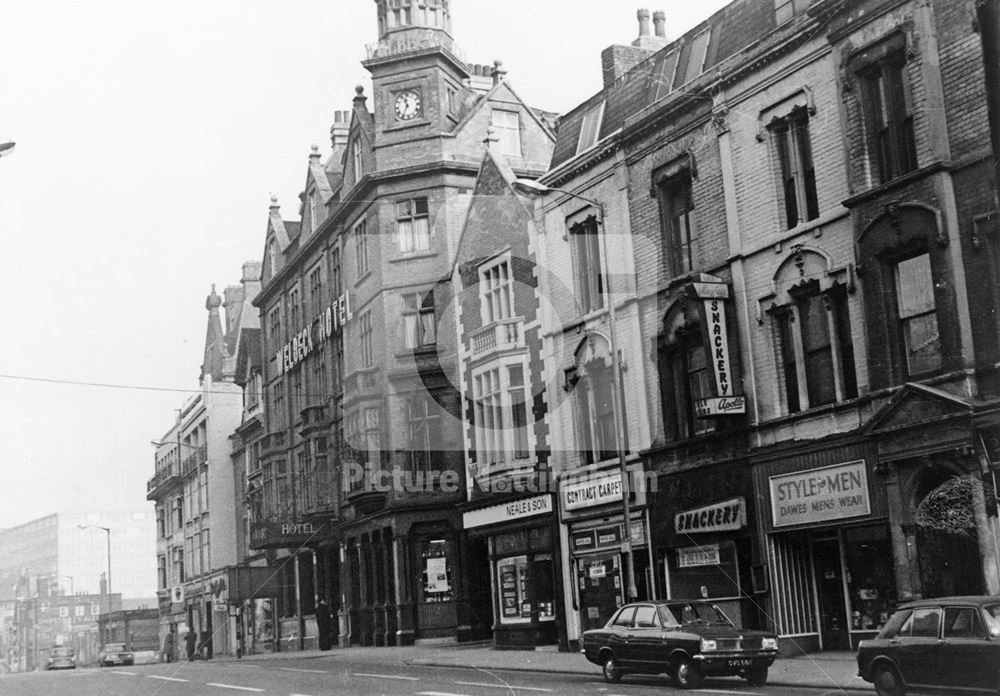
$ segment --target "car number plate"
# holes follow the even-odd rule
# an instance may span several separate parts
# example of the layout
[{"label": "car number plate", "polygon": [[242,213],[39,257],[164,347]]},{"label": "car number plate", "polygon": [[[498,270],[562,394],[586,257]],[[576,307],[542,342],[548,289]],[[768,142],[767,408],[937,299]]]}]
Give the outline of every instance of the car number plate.
[{"label": "car number plate", "polygon": [[738,658],[734,659],[728,659],[728,667],[749,667],[752,663],[752,659],[746,658]]}]

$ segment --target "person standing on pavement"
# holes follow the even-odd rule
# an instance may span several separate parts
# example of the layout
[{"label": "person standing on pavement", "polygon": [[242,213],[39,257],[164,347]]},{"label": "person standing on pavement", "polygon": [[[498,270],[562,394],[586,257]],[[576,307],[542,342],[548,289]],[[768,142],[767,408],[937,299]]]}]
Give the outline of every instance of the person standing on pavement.
[{"label": "person standing on pavement", "polygon": [[330,608],[325,599],[320,599],[316,607],[316,618],[318,634],[319,650],[329,650],[331,646],[332,613]]},{"label": "person standing on pavement", "polygon": [[193,629],[189,628],[185,636],[185,643],[186,653],[188,661],[194,661],[195,657],[195,651],[197,639],[196,635]]},{"label": "person standing on pavement", "polygon": [[174,661],[175,649],[175,636],[172,628],[166,636],[164,640],[164,645],[163,652],[165,661],[169,663]]}]

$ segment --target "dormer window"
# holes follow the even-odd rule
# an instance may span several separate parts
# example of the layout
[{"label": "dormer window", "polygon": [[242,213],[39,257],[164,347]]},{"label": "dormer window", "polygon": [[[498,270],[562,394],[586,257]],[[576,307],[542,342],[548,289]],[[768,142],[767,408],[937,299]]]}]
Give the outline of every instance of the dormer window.
[{"label": "dormer window", "polygon": [[581,124],[580,133],[576,152],[579,153],[588,149],[598,142],[602,124],[605,102],[602,101],[590,109],[585,113]]},{"label": "dormer window", "polygon": [[317,231],[323,218],[323,207],[319,196],[317,190],[312,190],[309,194],[310,226],[311,231]]},{"label": "dormer window", "polygon": [[775,0],[775,14],[776,24],[781,24],[795,16],[800,14],[807,10],[812,0]]},{"label": "dormer window", "polygon": [[356,139],[352,145],[353,173],[353,178],[355,186],[361,179],[363,174],[361,141]]}]

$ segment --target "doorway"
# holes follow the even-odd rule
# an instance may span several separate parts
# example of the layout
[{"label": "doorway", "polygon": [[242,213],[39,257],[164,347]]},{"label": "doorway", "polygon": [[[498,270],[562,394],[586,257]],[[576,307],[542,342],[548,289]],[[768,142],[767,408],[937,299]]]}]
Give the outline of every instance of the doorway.
[{"label": "doorway", "polygon": [[618,553],[582,557],[577,560],[577,585],[579,592],[579,598],[581,630],[603,627],[622,603],[624,598],[620,557]]},{"label": "doorway", "polygon": [[818,594],[821,645],[824,650],[850,650],[849,624],[847,618],[846,601],[844,589],[844,581],[839,536],[813,538],[811,545],[815,581]]}]

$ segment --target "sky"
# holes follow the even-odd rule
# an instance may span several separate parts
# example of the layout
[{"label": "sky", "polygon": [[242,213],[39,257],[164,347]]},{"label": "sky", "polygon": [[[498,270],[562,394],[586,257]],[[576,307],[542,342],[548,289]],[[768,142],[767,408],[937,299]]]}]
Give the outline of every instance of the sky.
[{"label": "sky", "polygon": [[[333,111],[350,109],[355,85],[371,86],[361,62],[365,45],[377,41],[376,9],[373,0],[174,0],[156,3],[131,0],[37,0],[5,4],[0,50],[0,142],[16,141],[16,149],[0,160],[0,297],[5,298],[0,333],[0,529],[56,512],[149,510],[144,491],[154,467],[152,441],[166,433],[187,393],[197,388],[207,321],[205,300],[214,282],[219,290],[239,282],[243,262],[261,259],[270,196],[277,196],[284,219],[295,219],[311,144],[327,154]],[[627,44],[637,37],[636,6],[593,0],[451,0],[454,36],[470,62],[486,64],[502,59],[509,83],[532,107],[563,113],[601,89],[600,51],[612,43]],[[668,37],[675,38],[725,4],[724,0],[663,0],[649,9],[666,11]]]}]

